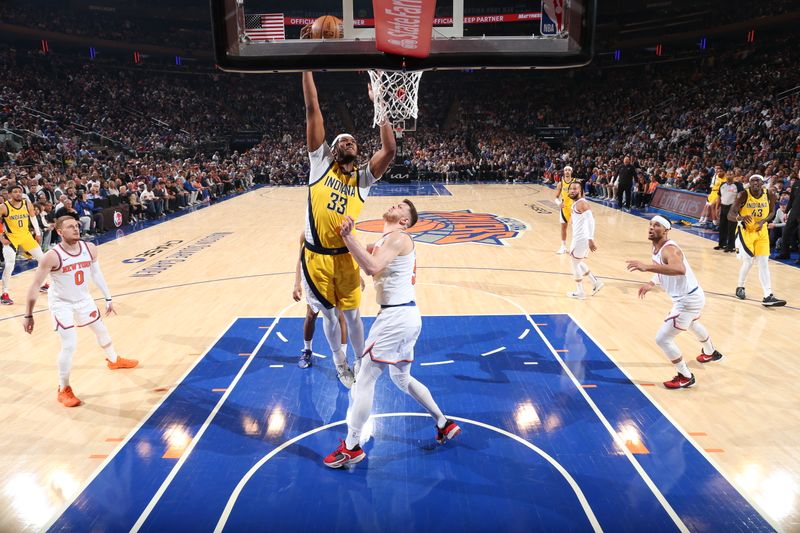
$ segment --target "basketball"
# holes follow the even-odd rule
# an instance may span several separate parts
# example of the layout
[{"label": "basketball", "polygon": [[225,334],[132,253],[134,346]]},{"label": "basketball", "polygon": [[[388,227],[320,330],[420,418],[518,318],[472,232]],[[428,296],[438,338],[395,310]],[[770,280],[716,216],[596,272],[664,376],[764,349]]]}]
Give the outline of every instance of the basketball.
[{"label": "basketball", "polygon": [[318,18],[313,22],[311,30],[311,38],[316,39],[339,39],[343,37],[342,21],[338,18],[334,16],[327,15]]}]

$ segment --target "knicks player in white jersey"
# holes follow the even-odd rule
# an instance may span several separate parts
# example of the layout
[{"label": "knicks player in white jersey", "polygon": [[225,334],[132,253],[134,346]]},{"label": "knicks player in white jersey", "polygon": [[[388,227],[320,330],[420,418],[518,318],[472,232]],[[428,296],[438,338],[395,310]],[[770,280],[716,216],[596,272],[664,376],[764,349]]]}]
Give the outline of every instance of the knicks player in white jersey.
[{"label": "knicks player in white jersey", "polygon": [[413,240],[406,231],[417,222],[417,211],[408,199],[384,212],[384,234],[374,245],[365,247],[353,236],[354,220],[348,216],[342,224],[341,233],[345,244],[363,271],[373,277],[377,302],[382,308],[370,330],[362,360],[352,391],[347,417],[348,434],[338,448],[324,458],[324,464],[334,469],[359,462],[367,456],[360,445],[361,433],[371,414],[376,381],[387,366],[391,379],[399,389],[413,397],[433,418],[436,424],[436,439],[441,445],[461,432],[458,425],[446,418],[432,397],[428,388],[413,377],[410,372],[414,356],[414,347],[421,329],[421,317],[415,302],[415,283],[416,256]]},{"label": "knicks player in white jersey", "polygon": [[584,300],[583,277],[588,276],[592,284],[592,295],[596,294],[604,285],[590,270],[584,261],[588,256],[590,251],[595,252],[597,247],[594,241],[595,229],[595,222],[589,202],[583,196],[583,190],[579,181],[570,184],[568,190],[569,197],[572,201],[571,210],[572,238],[569,250],[574,278],[576,285],[576,291],[566,293],[570,297]]},{"label": "knicks player in white jersey", "polygon": [[107,358],[107,367],[112,370],[135,367],[139,364],[137,360],[119,357],[114,350],[110,336],[102,320],[101,315],[87,287],[90,280],[102,291],[105,299],[106,317],[114,311],[111,295],[99,266],[97,249],[95,245],[81,240],[79,222],[69,216],[62,216],[56,222],[55,229],[63,241],[45,253],[35,273],[34,279],[28,291],[24,321],[24,330],[30,334],[34,327],[33,311],[39,292],[39,288],[47,276],[51,275],[52,283],[48,300],[54,328],[61,338],[61,349],[58,360],[59,378],[58,401],[67,407],[76,407],[82,403],[73,393],[69,380],[73,356],[77,346],[77,335],[75,327],[88,326],[94,333]]},{"label": "knicks player in white jersey", "polygon": [[724,356],[715,349],[707,329],[698,321],[705,303],[705,295],[683,253],[676,243],[668,238],[668,232],[671,228],[671,223],[664,217],[657,215],[650,220],[648,237],[653,245],[652,263],[627,260],[627,270],[655,273],[649,283],[642,286],[638,291],[639,297],[643,299],[647,293],[657,285],[661,285],[673,301],[673,307],[656,335],[656,342],[675,366],[678,375],[663,384],[667,389],[678,389],[692,387],[695,383],[695,379],[682,357],[680,350],[674,340],[676,336],[687,329],[693,333],[702,346],[701,354],[696,358],[699,363],[718,361]]}]

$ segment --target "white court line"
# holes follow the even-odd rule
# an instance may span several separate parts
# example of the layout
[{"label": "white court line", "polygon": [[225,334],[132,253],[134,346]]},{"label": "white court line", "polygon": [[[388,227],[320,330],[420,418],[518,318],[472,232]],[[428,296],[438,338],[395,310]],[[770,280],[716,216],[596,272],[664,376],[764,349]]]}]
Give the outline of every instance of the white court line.
[{"label": "white court line", "polygon": [[282,364],[273,364],[269,365],[269,368],[282,368],[285,366]]},{"label": "white court line", "polygon": [[[569,484],[576,496],[594,531],[603,531],[584,494],[576,481],[562,465],[552,457],[541,449],[519,436],[494,426],[481,422],[459,417],[449,416],[450,419],[488,429],[510,438],[527,447],[542,457],[556,469]],[[245,486],[257,471],[272,458],[289,446],[311,435],[336,426],[346,424],[345,420],[330,423],[308,431],[289,440],[274,449],[256,463],[242,478],[233,491],[214,529],[214,533],[222,533],[241,492]],[[371,418],[398,417],[406,416],[429,417],[428,413],[422,413],[400,412],[402,413],[387,413],[371,415]]]},{"label": "white court line", "polygon": [[488,356],[502,351],[506,349],[506,347],[504,346],[498,348],[481,354],[481,356]]},{"label": "white court line", "polygon": [[282,342],[287,343],[288,341],[288,340],[281,332],[277,332],[276,335]]},{"label": "white court line", "polygon": [[528,329],[527,327],[518,338],[520,340],[526,338],[530,331],[529,327]]},{"label": "white court line", "polygon": [[540,363],[536,362],[527,361],[523,363],[525,364],[523,365],[537,365]]},{"label": "white court line", "polygon": [[218,336],[177,381],[175,385],[171,387],[168,393],[164,395],[138,423],[98,467],[91,475],[79,491],[76,492],[74,497],[67,501],[61,509],[51,517],[50,521],[41,531],[48,531],[53,525],[85,490],[142,427],[161,406],[175,391],[184,380],[208,353],[225,335],[240,317],[234,317]]},{"label": "white court line", "polygon": [[638,461],[633,455],[617,432],[591,398],[578,380],[544,334],[535,323],[531,316],[525,312],[526,318],[531,323],[554,357],[575,386],[577,391],[581,394],[608,431],[617,446],[629,460],[634,468],[681,532],[689,533],[689,529],[675,511]]},{"label": "white court line", "polygon": [[134,533],[139,531],[169,486],[189,457],[194,448],[210,425],[214,418],[230,395],[253,360],[255,355],[263,345],[276,326],[283,314],[297,303],[293,303],[280,311],[274,319],[251,354],[230,384],[189,444],[185,451],[170,472],[150,501],[130,531]]},{"label": "white court line", "polygon": [[312,355],[319,358],[327,358],[327,356],[321,354],[315,353],[317,352],[312,352]]},{"label": "white court line", "polygon": [[643,389],[615,359],[612,355],[607,352],[600,343],[596,341],[592,335],[573,317],[569,314],[567,314],[570,318],[587,337],[594,343],[639,390],[658,411],[675,427],[720,474],[727,481],[738,491],[753,508],[757,510],[766,521],[777,531],[781,530],[778,524],[771,519],[769,515],[763,508],[750,498],[738,483],[734,481],[734,478],[726,475],[720,467],[701,446],[697,443],[695,439],[690,437],[678,423]]},{"label": "white court line", "polygon": [[[575,386],[577,390],[592,409],[611,436],[614,441],[642,478],[648,487],[676,525],[680,531],[688,533],[688,528],[677,514],[661,492],[630,451],[617,433],[563,360],[526,310],[516,302],[508,298],[498,294],[480,289],[472,289],[494,296],[507,302],[521,311],[525,317],[548,347],[554,357]],[[464,288],[457,285],[427,282],[426,285],[437,285]]]},{"label": "white court line", "polygon": [[454,360],[445,360],[447,361],[442,361],[430,362],[420,363],[420,366],[429,366],[438,365],[449,364],[454,363]]}]

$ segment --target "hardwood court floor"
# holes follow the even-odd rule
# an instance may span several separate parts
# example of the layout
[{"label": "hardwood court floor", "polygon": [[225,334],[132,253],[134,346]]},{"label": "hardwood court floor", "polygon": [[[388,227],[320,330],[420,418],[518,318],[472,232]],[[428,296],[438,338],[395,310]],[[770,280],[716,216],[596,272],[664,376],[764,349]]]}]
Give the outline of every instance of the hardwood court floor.
[{"label": "hardwood court floor", "polygon": [[[650,275],[626,273],[624,259],[649,259],[646,220],[594,204],[599,251],[589,259],[590,268],[607,283],[598,295],[579,302],[564,295],[573,288],[568,257],[553,254],[559,244],[558,219],[550,189],[529,185],[449,185],[452,196],[413,197],[420,211],[444,213],[428,226],[430,241],[460,241],[441,228],[444,220],[461,229],[460,243],[418,245],[417,298],[423,315],[569,314],[618,364],[708,454],[724,474],[781,530],[800,529],[798,502],[800,424],[795,412],[800,399],[796,383],[800,378],[795,327],[800,316],[800,269],[770,262],[775,295],[790,300],[786,309],[762,309],[756,270],[750,273],[747,302],[733,298],[739,264],[733,256],[712,251],[713,242],[675,229],[671,235],[682,247],[708,296],[703,321],[726,360],[710,365],[689,362],[698,382],[692,390],[672,392],[659,385],[675,373],[652,340],[671,303],[662,292],[653,292],[643,301],[637,299],[637,289]],[[22,333],[21,318],[30,272],[13,277],[10,291],[17,304],[0,309],[0,392],[3,398],[0,474],[4,485],[0,494],[0,531],[36,530],[46,526],[77,495],[95,470],[164,398],[235,317],[304,316],[304,306],[290,299],[299,237],[307,196],[304,188],[265,188],[100,245],[100,259],[119,314],[106,321],[119,354],[141,359],[140,369],[110,372],[90,331],[81,330],[71,381],[84,406],[67,410],[56,402],[58,337],[52,332],[44,294],[39,299],[33,336]],[[477,242],[504,229],[494,216],[475,221],[453,213],[466,209],[524,223],[528,227],[512,237],[514,221],[502,246]],[[376,219],[398,197],[369,197],[361,221]],[[688,333],[677,341],[692,362],[699,348]],[[375,315],[374,292],[368,287],[361,312],[366,316]],[[301,346],[290,345],[288,355],[295,355]],[[314,345],[321,349],[325,342],[319,334]],[[367,241],[375,234],[362,232]]]}]

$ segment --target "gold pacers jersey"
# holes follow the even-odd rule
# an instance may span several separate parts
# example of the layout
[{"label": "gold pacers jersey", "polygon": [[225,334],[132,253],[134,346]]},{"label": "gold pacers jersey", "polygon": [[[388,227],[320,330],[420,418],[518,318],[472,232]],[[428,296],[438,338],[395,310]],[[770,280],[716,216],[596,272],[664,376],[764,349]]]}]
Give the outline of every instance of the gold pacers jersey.
[{"label": "gold pacers jersey", "polygon": [[574,177],[570,180],[566,180],[566,178],[562,178],[562,185],[560,193],[561,198],[566,202],[570,202],[573,201],[569,198],[568,191],[571,184],[578,180]]},{"label": "gold pacers jersey", "polygon": [[[739,213],[742,217],[751,216],[753,220],[744,228],[752,232],[756,227],[756,223],[767,218],[770,211],[769,200],[769,196],[766,189],[762,189],[762,194],[759,198],[755,198],[749,190],[747,190],[747,199],[743,206],[740,208]],[[761,228],[766,229],[766,223]]]},{"label": "gold pacers jersey", "polygon": [[340,227],[345,215],[357,220],[364,204],[359,187],[359,176],[364,169],[355,168],[353,172],[349,174],[341,169],[338,163],[333,162],[321,178],[309,186],[309,204],[308,208],[311,236],[313,240],[311,244],[324,248],[333,249],[346,247],[340,235]]},{"label": "gold pacers jersey", "polygon": [[6,233],[16,236],[30,236],[30,231],[29,227],[30,215],[28,211],[26,202],[23,200],[19,208],[14,207],[9,200],[4,203],[8,213],[3,219]]}]

